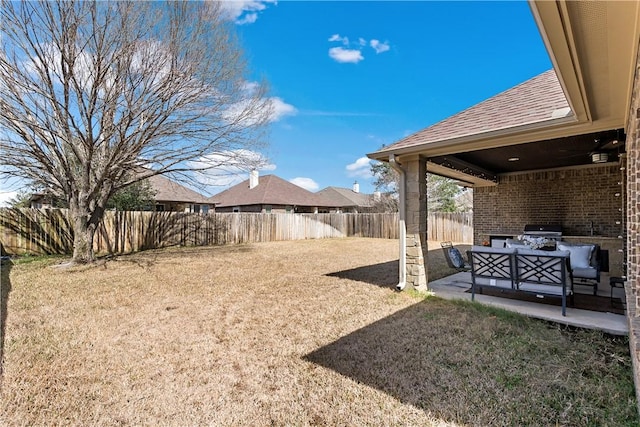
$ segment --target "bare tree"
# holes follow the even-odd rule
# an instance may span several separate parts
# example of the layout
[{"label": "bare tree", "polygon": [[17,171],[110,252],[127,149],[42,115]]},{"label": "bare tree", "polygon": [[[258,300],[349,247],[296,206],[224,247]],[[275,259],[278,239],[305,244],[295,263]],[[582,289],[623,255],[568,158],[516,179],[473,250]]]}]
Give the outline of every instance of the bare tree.
[{"label": "bare tree", "polygon": [[271,114],[271,103],[264,95],[264,86],[245,81],[246,66],[230,22],[224,20],[220,2],[119,2],[71,1],[17,2],[2,0],[0,34],[2,46],[0,67],[0,174],[25,178],[31,184],[68,201],[74,232],[74,262],[89,262],[94,259],[93,236],[104,212],[107,201],[117,190],[154,175],[171,173],[187,176],[195,169],[216,168],[218,164],[199,161],[221,153],[255,147]]},{"label": "bare tree", "polygon": [[[427,174],[427,203],[429,211],[436,212],[467,212],[472,210],[472,192],[464,189],[460,186],[452,179],[428,173]],[[387,162],[372,162],[370,170],[373,177],[376,190],[381,192],[381,197],[380,201],[376,203],[376,208],[385,211],[393,211],[397,210],[398,198],[398,181],[399,177],[396,171],[395,172]]]},{"label": "bare tree", "polygon": [[392,169],[389,163],[375,161],[370,163],[370,169],[371,173],[374,178],[374,185],[376,192],[379,192],[379,197],[374,198],[373,208],[379,212],[397,212],[399,201],[398,190],[399,186],[398,182],[399,178],[398,173]]}]

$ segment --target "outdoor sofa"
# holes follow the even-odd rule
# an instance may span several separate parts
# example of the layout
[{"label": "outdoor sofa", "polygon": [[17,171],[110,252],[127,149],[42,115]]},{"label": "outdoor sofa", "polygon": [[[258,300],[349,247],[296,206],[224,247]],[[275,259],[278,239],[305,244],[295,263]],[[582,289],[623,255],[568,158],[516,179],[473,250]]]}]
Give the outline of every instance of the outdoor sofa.
[{"label": "outdoor sofa", "polygon": [[598,286],[601,276],[602,263],[606,263],[602,258],[602,252],[600,246],[596,244],[580,243],[572,243],[561,241],[556,244],[557,250],[568,250],[571,254],[570,259],[574,284],[593,286],[593,295],[597,295]]},{"label": "outdoor sofa", "polygon": [[476,292],[482,293],[483,287],[499,288],[509,292],[519,292],[542,296],[560,297],[562,302],[562,315],[566,317],[566,308],[567,296],[569,296],[571,304],[573,304],[573,284],[570,261],[570,251],[554,251],[536,250],[521,248],[495,248],[480,246],[473,246],[467,253],[471,267],[472,287],[472,300],[474,300]]},{"label": "outdoor sofa", "polygon": [[[601,276],[602,265],[607,262],[603,260],[601,248],[598,244],[560,241],[553,242],[553,249],[570,252],[570,259],[571,271],[574,285],[585,285],[593,287],[593,296],[597,295],[597,291]],[[510,239],[506,239],[505,246],[509,248],[532,249],[526,243],[520,240]]]}]

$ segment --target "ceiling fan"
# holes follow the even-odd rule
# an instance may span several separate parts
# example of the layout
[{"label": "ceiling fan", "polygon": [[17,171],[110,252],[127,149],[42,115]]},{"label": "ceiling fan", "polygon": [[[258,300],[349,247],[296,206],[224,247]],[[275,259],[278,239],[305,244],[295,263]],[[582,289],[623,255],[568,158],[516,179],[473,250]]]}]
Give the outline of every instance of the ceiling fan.
[{"label": "ceiling fan", "polygon": [[593,147],[589,149],[576,150],[572,149],[561,149],[560,152],[572,153],[560,158],[565,158],[582,157],[587,156],[591,159],[592,163],[603,163],[607,162],[614,157],[616,157],[623,151],[624,141],[618,138],[608,139],[595,138]]}]

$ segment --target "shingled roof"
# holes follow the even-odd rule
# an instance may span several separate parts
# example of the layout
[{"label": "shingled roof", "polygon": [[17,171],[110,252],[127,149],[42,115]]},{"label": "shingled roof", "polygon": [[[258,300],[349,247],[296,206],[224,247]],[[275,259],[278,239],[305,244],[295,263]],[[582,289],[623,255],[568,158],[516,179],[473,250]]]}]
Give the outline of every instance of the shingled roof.
[{"label": "shingled roof", "polygon": [[254,205],[285,205],[319,207],[326,207],[330,205],[320,196],[314,193],[310,192],[275,175],[267,175],[259,177],[258,185],[250,189],[248,179],[210,198],[210,203],[215,203],[217,207],[228,207]]},{"label": "shingled roof", "polygon": [[185,203],[210,204],[212,203],[204,196],[184,186],[161,175],[156,175],[149,178],[150,183],[152,187],[156,192],[154,197],[156,201],[180,202]]},{"label": "shingled roof", "polygon": [[349,207],[353,206],[360,207],[372,207],[372,196],[368,194],[363,194],[358,192],[354,192],[352,189],[336,187],[328,187],[316,193],[324,198],[333,207]]},{"label": "shingled roof", "polygon": [[552,69],[488,99],[405,138],[377,152],[381,153],[421,146],[434,142],[450,140],[497,131],[542,123],[552,120],[569,117],[573,115],[554,70]]}]

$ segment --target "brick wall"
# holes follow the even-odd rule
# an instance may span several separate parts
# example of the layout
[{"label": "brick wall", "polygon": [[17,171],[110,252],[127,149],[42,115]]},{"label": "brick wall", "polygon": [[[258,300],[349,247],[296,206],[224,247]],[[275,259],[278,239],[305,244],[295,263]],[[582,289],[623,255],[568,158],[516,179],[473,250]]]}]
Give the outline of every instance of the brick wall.
[{"label": "brick wall", "polygon": [[590,223],[593,222],[594,234],[609,237],[618,237],[623,231],[623,174],[618,163],[584,166],[567,169],[500,175],[497,186],[474,189],[474,243],[479,244],[484,241],[493,233],[522,234],[525,224],[561,224],[565,235],[590,235]]},{"label": "brick wall", "polygon": [[627,135],[626,144],[627,157],[626,168],[626,177],[627,199],[626,215],[627,279],[626,288],[628,317],[630,334],[629,334],[636,389],[636,396],[640,398],[640,298],[639,294],[640,286],[639,280],[640,276],[640,54],[637,59],[636,72],[629,117],[626,130]]},{"label": "brick wall", "polygon": [[640,183],[640,56],[639,58],[634,87],[633,96],[627,129],[627,176],[627,247],[628,279],[634,300],[636,309],[640,308],[640,296],[638,292],[640,285],[638,281],[640,277]]}]

